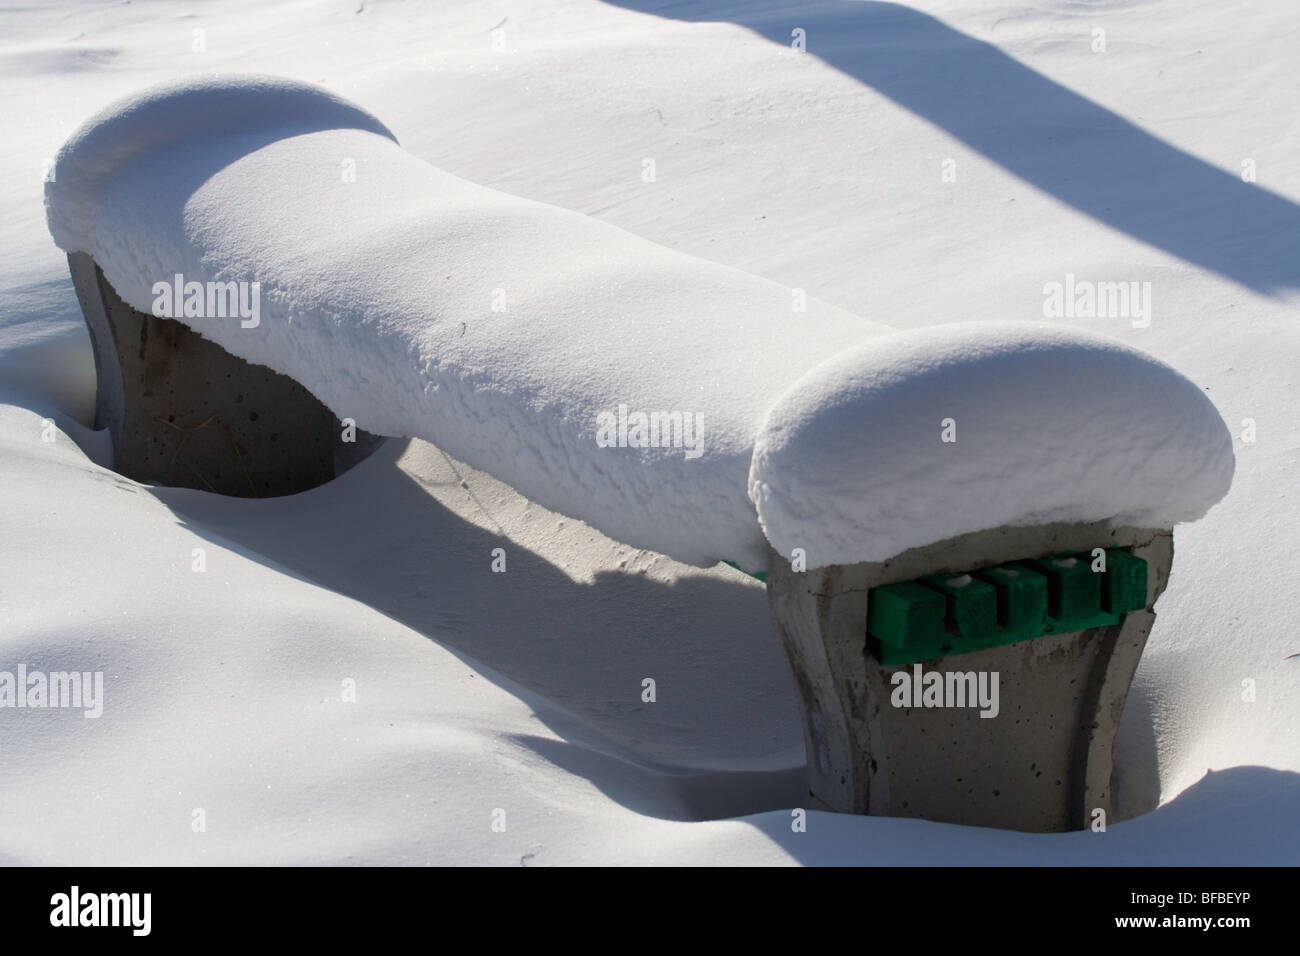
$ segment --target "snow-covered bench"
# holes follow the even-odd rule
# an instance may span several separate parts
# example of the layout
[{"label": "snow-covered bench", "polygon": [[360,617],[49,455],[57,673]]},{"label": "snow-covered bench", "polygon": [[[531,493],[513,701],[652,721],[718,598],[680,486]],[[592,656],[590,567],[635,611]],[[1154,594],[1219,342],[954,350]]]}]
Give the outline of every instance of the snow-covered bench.
[{"label": "snow-covered bench", "polygon": [[[901,333],[753,276],[668,250],[588,217],[469,184],[404,151],[376,118],[326,91],[276,78],[214,77],[157,88],[114,105],[91,120],[63,147],[46,190],[49,229],[71,262],[95,340],[103,409],[141,418],[121,396],[152,387],[140,369],[120,367],[138,329],[188,327],[181,350],[218,349],[221,375],[181,375],[191,392],[228,409],[252,376],[274,406],[281,388],[298,388],[303,435],[348,419],[375,435],[422,437],[551,509],[580,518],[613,538],[703,567],[724,560],[765,580],[804,709],[810,790],[818,807],[1042,830],[1077,828],[1110,811],[1111,752],[1125,698],[1168,575],[1174,523],[1196,519],[1227,492],[1234,469],[1230,435],[1201,389],[1164,364],[1115,342],[1046,324],[954,324]],[[998,706],[961,706],[951,694],[991,687],[997,672]],[[928,672],[943,674],[946,707],[928,706]],[[201,422],[173,420],[155,427],[193,429]]]}]

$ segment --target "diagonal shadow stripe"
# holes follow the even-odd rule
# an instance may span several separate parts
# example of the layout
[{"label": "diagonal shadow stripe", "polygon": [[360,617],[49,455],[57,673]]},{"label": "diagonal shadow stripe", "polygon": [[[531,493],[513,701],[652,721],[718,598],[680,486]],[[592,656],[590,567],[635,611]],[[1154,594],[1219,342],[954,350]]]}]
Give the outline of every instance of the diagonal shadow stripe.
[{"label": "diagonal shadow stripe", "polygon": [[807,52],[938,127],[1019,178],[1106,225],[1256,291],[1269,294],[1300,288],[1300,205],[1181,150],[1095,102],[1036,72],[994,47],[906,6],[885,2],[783,3],[779,5],[729,2],[680,3],[651,0],[605,0],[611,4],[667,18],[689,21],[731,21],[788,48],[794,28],[806,30]]}]

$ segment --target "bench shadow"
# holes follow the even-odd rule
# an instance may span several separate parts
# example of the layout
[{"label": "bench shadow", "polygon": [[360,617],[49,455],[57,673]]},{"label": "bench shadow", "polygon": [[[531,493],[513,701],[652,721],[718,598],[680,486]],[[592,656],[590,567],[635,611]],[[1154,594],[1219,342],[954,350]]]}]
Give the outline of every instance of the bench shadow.
[{"label": "bench shadow", "polygon": [[797,806],[807,800],[804,766],[801,759],[797,766],[747,770],[675,770],[671,768],[649,768],[633,761],[566,741],[531,735],[512,735],[510,739],[567,772],[586,779],[608,798],[637,813],[662,819],[690,822],[729,819]]},{"label": "bench shadow", "polygon": [[[762,10],[763,5],[732,2],[672,3],[649,0],[604,0],[612,5],[680,21],[730,21],[789,49],[795,28],[805,30],[807,52],[936,126],[1017,177],[1096,220],[1139,240],[1265,295],[1300,288],[1300,206],[1285,197],[1231,174],[1149,133],[1123,117],[1035,71],[991,45],[906,6],[877,0]],[[1079,35],[1080,51],[1090,56],[1087,36]]]},{"label": "bench shadow", "polygon": [[[733,818],[806,805],[800,718],[792,681],[771,622],[764,590],[737,575],[690,575],[671,585],[634,571],[599,571],[590,582],[576,580],[546,557],[518,544],[519,520],[502,515],[496,532],[455,514],[433,494],[420,465],[404,470],[397,462],[414,445],[425,463],[441,453],[424,442],[392,439],[335,481],[301,494],[269,499],[227,498],[189,489],[158,487],[150,489],[189,530],[254,560],[358,601],[436,641],[475,668],[485,667],[549,702],[537,715],[562,740],[515,734],[512,739],[638,813],[674,821]],[[1126,708],[1117,757],[1117,819],[1139,816],[1157,807],[1159,784],[1150,703],[1137,683]],[[460,475],[469,475],[480,491],[493,480],[442,457],[449,470],[436,484],[470,497]],[[493,549],[505,549],[506,573],[492,572]],[[529,504],[538,520],[578,524]],[[655,679],[656,701],[642,701],[643,678]],[[486,496],[491,503],[516,493],[497,483]]]},{"label": "bench shadow", "polygon": [[[181,488],[150,488],[190,531],[285,572],[358,601],[427,636],[478,666],[490,669],[554,704],[536,715],[584,756],[587,767],[623,766],[613,777],[629,783],[613,796],[642,813],[669,819],[696,819],[752,813],[787,804],[788,781],[802,777],[803,747],[796,697],[761,587],[733,574],[687,575],[671,585],[639,573],[599,572],[591,582],[576,581],[555,563],[512,540],[510,520],[496,533],[458,516],[396,462],[411,443],[395,438],[336,480],[305,493],[271,499],[233,499]],[[547,757],[562,756],[565,745],[534,737],[518,742]],[[491,571],[495,548],[506,551],[506,573]],[[655,679],[656,701],[642,701],[643,678]],[[754,782],[775,774],[771,786]],[[451,492],[467,494],[457,480]]]}]

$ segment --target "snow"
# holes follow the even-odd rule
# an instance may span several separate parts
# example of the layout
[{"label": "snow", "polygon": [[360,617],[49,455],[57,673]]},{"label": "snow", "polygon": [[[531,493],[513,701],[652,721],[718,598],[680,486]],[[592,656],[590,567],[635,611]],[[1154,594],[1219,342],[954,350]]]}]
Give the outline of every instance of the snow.
[{"label": "snow", "polygon": [[[1285,4],[1107,5],[1082,17],[1076,4],[926,0],[912,4],[641,4],[498,2],[315,4],[219,0],[196,9],[142,1],[22,6],[6,11],[0,58],[7,149],[0,156],[0,210],[11,231],[0,273],[0,646],[0,668],[104,670],[104,714],[0,709],[0,859],[7,863],[660,863],[1291,864],[1300,861],[1300,681],[1295,606],[1298,455],[1296,214],[1300,183],[1293,17]],[[550,511],[423,441],[394,442],[332,484],[282,500],[238,500],[137,485],[91,461],[92,358],[64,259],[43,222],[41,171],[86,116],[151,84],[213,72],[274,73],[327,87],[382,119],[411,154],[466,181],[588,215],[653,242],[778,284],[898,330],[989,319],[1043,322],[1043,286],[1066,279],[1152,281],[1153,321],[1077,316],[1047,323],[1115,338],[1171,365],[1206,392],[1231,428],[1237,461],[1231,492],[1201,520],[1177,528],[1173,572],[1120,729],[1116,784],[1120,819],[1101,832],[1039,836],[890,819],[809,814],[807,833],[792,833],[790,808],[802,805],[802,745],[795,699],[760,585],[724,565],[703,570],[624,545]],[[1092,26],[1107,28],[1109,52],[1090,52]],[[808,53],[790,51],[793,27],[807,28]],[[492,548],[506,548],[508,573],[491,573]],[[1239,175],[1248,157],[1259,174],[1248,190]],[[657,680],[657,702],[641,701],[644,678]],[[504,20],[505,49],[494,49],[491,28]],[[206,549],[206,572],[192,571],[194,547]],[[656,182],[641,179],[643,159],[656,159]],[[493,809],[507,811],[505,832],[491,830]],[[1026,115],[1038,92],[1053,108]]]},{"label": "snow", "polygon": [[[176,315],[232,353],[296,378],[336,413],[377,434],[424,438],[553,510],[579,518],[617,540],[703,566],[728,558],[750,569],[766,569],[767,549],[757,524],[781,554],[802,547],[808,567],[884,559],[909,548],[1005,524],[1116,518],[1163,528],[1198,518],[1228,491],[1232,470],[1231,438],[1212,404],[1178,372],[1090,334],[1014,324],[932,329],[881,338],[887,329],[751,276],[658,246],[592,219],[469,184],[403,152],[379,121],[326,92],[280,80],[216,76],[158,87],[111,105],[83,126],[60,152],[45,192],[50,231],[62,250],[90,253],[125,301],[147,313],[158,299],[158,283],[257,282],[267,307],[255,318]],[[959,415],[965,441],[940,443],[934,425]],[[644,448],[625,419],[651,415]]]},{"label": "snow", "polygon": [[[217,75],[200,75],[142,90],[107,107],[86,122],[58,152],[46,188],[48,225],[57,245],[69,252],[97,250],[107,242],[132,240],[121,233],[121,225],[102,215],[103,197],[118,185],[115,180],[129,170],[133,163],[180,144],[202,142],[216,143],[227,137],[243,137],[248,149],[255,137],[279,138],[325,129],[361,129],[392,139],[392,134],[373,116],[329,91],[275,76],[244,77],[236,84]],[[138,197],[147,202],[155,197],[146,192]]]},{"label": "snow", "polygon": [[[51,233],[66,252],[90,252],[124,300],[146,313],[155,302],[154,283],[171,279],[260,282],[262,310],[256,329],[233,319],[187,318],[189,324],[236,355],[294,377],[338,414],[377,434],[425,438],[465,462],[483,468],[547,507],[584,519],[613,538],[702,566],[728,557],[755,569],[766,566],[766,550],[745,486],[754,433],[778,385],[807,371],[835,351],[886,329],[815,301],[795,315],[790,289],[646,241],[591,218],[473,185],[428,165],[327,100],[309,112],[346,127],[301,134],[295,105],[316,95],[307,87],[274,86],[274,106],[249,112],[266,81],[219,78],[188,82],[110,107],[60,151],[47,195]],[[681,414],[702,437],[703,455],[686,454],[678,441],[653,447],[601,447],[599,419],[626,406],[631,412]],[[214,128],[185,131],[175,143],[143,153],[131,150],[139,127],[154,129],[179,110],[196,87]],[[288,129],[268,128],[267,115],[278,103]],[[356,182],[341,177],[341,160],[355,163]],[[122,160],[114,169],[96,158],[100,150]]]},{"label": "snow", "polygon": [[1195,384],[1169,367],[1121,343],[1059,327],[980,322],[946,325],[880,338],[821,365],[786,389],[769,413],[755,449],[749,484],[765,533],[781,555],[802,548],[809,567],[886,560],[908,549],[963,534],[1007,525],[1111,520],[1140,527],[1166,527],[1200,518],[1230,488],[1234,466],[1232,437],[1213,404]]}]

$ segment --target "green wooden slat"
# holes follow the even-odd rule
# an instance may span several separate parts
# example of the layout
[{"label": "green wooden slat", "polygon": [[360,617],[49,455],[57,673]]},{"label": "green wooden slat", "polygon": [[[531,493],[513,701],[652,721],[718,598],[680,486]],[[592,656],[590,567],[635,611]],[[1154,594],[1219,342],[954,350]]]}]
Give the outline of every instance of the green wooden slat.
[{"label": "green wooden slat", "polygon": [[880,662],[887,666],[926,661],[1053,634],[1060,634],[1122,623],[1125,614],[1145,607],[1148,569],[1145,561],[1124,548],[1107,548],[1105,573],[1093,571],[1091,551],[1065,553],[1004,564],[965,574],[928,575],[913,581],[896,583],[872,589],[868,598],[867,637]]}]

